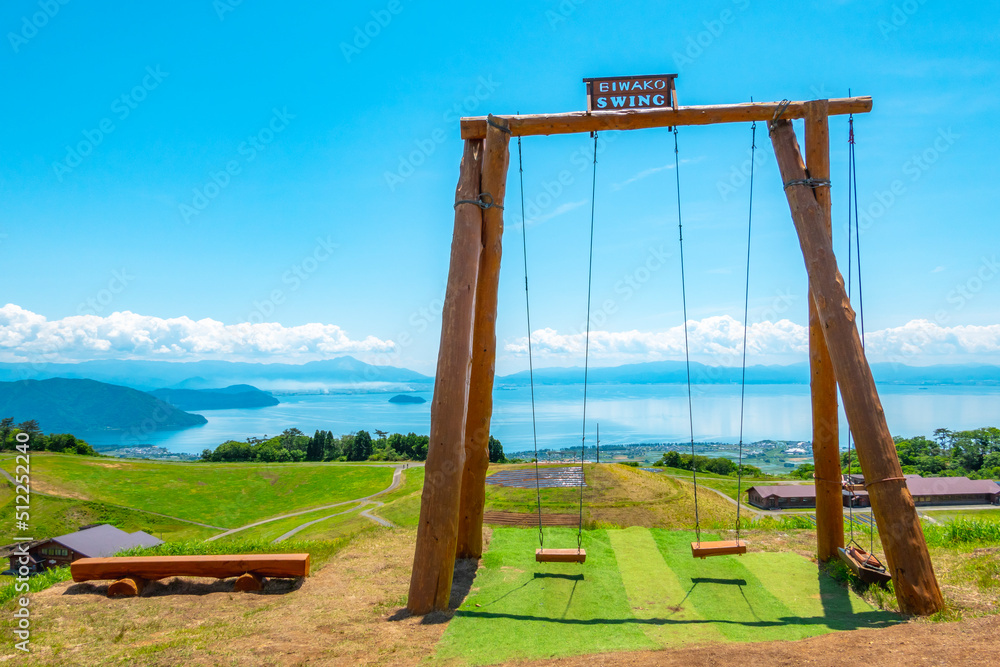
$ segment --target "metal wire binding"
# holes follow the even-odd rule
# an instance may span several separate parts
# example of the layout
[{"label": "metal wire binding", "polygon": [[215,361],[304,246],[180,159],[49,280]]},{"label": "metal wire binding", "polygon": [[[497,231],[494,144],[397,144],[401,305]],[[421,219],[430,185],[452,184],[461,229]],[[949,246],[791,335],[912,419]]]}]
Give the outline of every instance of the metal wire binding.
[{"label": "metal wire binding", "polygon": [[504,207],[500,204],[497,204],[490,193],[481,193],[477,199],[465,199],[457,201],[454,206],[456,209],[459,205],[466,204],[471,204],[476,205],[483,209],[497,208],[503,211]]}]

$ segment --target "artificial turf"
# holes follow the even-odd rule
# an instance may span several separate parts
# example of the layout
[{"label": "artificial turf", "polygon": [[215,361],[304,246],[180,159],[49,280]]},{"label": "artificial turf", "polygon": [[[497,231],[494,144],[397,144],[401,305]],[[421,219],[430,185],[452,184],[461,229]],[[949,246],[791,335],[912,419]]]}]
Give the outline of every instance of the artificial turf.
[{"label": "artificial turf", "polygon": [[[626,529],[584,531],[583,546],[588,552],[585,565],[534,562],[537,531],[514,528],[497,528],[469,594],[457,612],[440,643],[435,659],[475,665],[490,664],[510,660],[673,647],[697,643],[792,640],[838,630],[886,625],[899,619],[895,614],[874,611],[867,603],[820,572],[814,563],[793,553],[752,553],[699,560],[691,558],[690,545],[694,534],[635,527]],[[546,531],[546,547],[574,547],[577,541],[574,529],[555,529]],[[703,532],[702,539],[714,539]]]}]

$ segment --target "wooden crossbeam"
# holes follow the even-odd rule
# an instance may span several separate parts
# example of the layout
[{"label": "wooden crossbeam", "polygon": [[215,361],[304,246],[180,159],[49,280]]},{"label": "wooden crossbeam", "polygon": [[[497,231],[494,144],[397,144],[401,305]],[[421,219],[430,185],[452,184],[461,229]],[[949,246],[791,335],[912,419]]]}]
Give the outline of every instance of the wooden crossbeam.
[{"label": "wooden crossbeam", "polygon": [[[513,116],[497,116],[508,122],[512,136],[552,135],[613,130],[628,130],[664,127],[759,121],[771,121],[779,109],[784,106],[780,117],[786,119],[801,119],[807,116],[808,102],[796,101],[792,102],[768,102],[653,109],[638,109]],[[839,115],[870,112],[873,104],[871,96],[828,99],[828,115]],[[486,135],[488,117],[468,117],[461,120],[462,139],[483,139]]]}]

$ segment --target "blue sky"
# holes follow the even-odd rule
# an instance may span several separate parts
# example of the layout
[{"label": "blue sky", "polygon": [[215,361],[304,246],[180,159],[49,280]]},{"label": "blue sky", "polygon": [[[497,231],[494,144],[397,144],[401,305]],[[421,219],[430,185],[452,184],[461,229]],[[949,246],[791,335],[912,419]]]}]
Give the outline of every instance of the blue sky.
[{"label": "blue sky", "polygon": [[[199,1],[149,3],[11,0],[0,7],[0,78],[7,93],[0,127],[1,265],[0,357],[4,359],[208,358],[302,361],[344,354],[431,372],[436,355],[460,155],[459,115],[576,111],[586,107],[582,77],[677,72],[681,105],[871,94],[875,111],[856,118],[866,316],[871,356],[917,364],[1000,360],[1000,242],[995,209],[1000,8],[990,3],[804,2],[791,11],[750,0],[703,2],[511,2],[479,15],[470,4],[393,1],[342,3]],[[598,171],[594,296],[595,364],[677,358],[681,318],[672,141],[665,129],[602,135]],[[743,283],[750,127],[731,125],[680,129],[689,302],[696,358],[714,363],[738,362]],[[592,139],[577,135],[523,140],[532,316],[543,364],[578,365],[585,312]],[[751,363],[803,360],[806,275],[764,126],[759,126],[751,295]],[[515,151],[510,174],[498,330],[501,373],[525,368],[523,270]],[[836,250],[846,264],[846,117],[831,119]]]}]

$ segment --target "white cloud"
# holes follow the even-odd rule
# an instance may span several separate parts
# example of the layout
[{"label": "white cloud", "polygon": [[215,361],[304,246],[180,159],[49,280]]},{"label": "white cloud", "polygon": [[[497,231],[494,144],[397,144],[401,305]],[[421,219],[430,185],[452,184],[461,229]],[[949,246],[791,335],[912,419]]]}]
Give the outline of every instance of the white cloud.
[{"label": "white cloud", "polygon": [[[895,361],[912,364],[937,363],[959,360],[997,360],[1000,356],[1000,325],[944,327],[926,320],[914,320],[904,325],[866,333],[866,350],[871,361]],[[619,363],[684,358],[684,329],[679,325],[662,332],[622,331],[591,331],[590,353],[593,359]],[[808,331],[806,327],[786,320],[752,323],[747,332],[747,350],[749,363],[804,360],[808,352]],[[724,365],[739,365],[742,355],[743,325],[730,316],[717,316],[688,322],[688,335],[691,353],[703,361]],[[532,351],[540,357],[559,358],[575,363],[584,356],[586,333],[563,333],[547,328],[532,332]],[[515,356],[527,355],[527,337],[506,342],[504,350]]]},{"label": "white cloud", "polygon": [[13,304],[8,304],[0,309],[0,359],[7,361],[35,361],[70,362],[94,359],[146,359],[169,360],[225,359],[230,360],[307,361],[340,355],[395,351],[395,343],[370,336],[360,340],[352,340],[340,326],[317,323],[288,327],[275,323],[244,323],[229,325],[211,319],[193,320],[187,317],[163,318],[141,315],[127,311],[114,313],[105,317],[90,315],[72,316],[53,321]]}]

